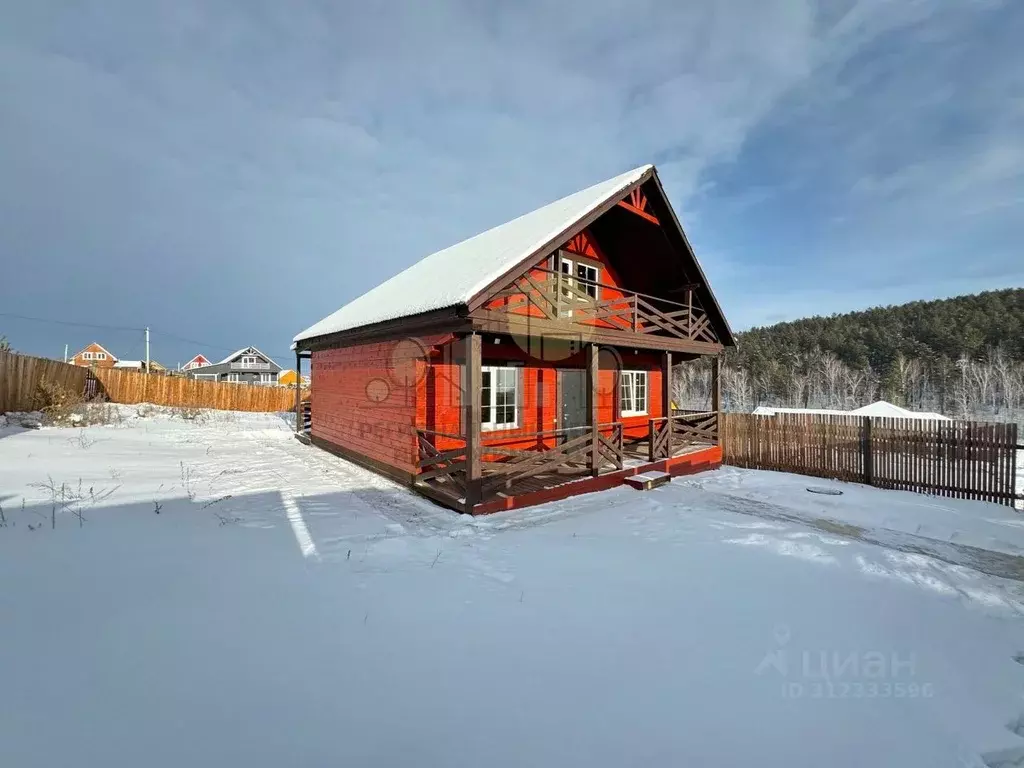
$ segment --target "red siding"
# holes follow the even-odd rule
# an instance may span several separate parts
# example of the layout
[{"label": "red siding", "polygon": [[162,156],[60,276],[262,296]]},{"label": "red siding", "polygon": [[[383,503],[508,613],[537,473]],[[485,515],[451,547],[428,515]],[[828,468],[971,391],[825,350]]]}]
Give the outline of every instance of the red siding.
[{"label": "red siding", "polygon": [[408,473],[415,473],[418,454],[415,432],[417,387],[416,382],[417,361],[422,358],[421,347],[414,342],[401,341],[367,344],[312,353],[311,368],[315,385],[312,389],[312,435]]},{"label": "red siding", "polygon": [[[598,298],[601,302],[612,299],[623,299],[625,294],[617,289],[622,285],[619,276],[612,266],[589,230],[585,230],[561,246],[569,255],[576,254],[587,257],[588,263],[597,262],[599,266],[597,282],[602,284],[598,291]],[[486,305],[486,309],[502,309],[512,314],[536,317],[543,317],[541,310],[528,302],[526,296],[520,293],[492,300]],[[596,321],[579,319],[581,325],[621,329],[629,324],[620,318],[615,321],[601,320]],[[528,273],[539,284],[551,279],[550,273],[533,269]],[[549,259],[540,265],[546,269],[553,269]],[[525,282],[520,282],[519,289],[529,288]],[[565,305],[566,310],[572,307],[570,303]]]},{"label": "red siding", "polygon": [[[529,433],[559,428],[558,368],[584,368],[584,355],[579,353],[558,361],[537,360],[506,337],[501,344],[493,344],[494,336],[483,337],[483,365],[499,365],[503,363],[522,363],[521,396],[519,427],[514,430],[482,432],[484,444],[526,448],[539,441]],[[462,434],[461,394],[462,365],[460,345],[456,342],[432,348],[419,389],[417,423],[419,427],[455,435]],[[624,424],[626,437],[641,438],[647,434],[649,419],[663,416],[661,393],[662,379],[661,354],[626,351],[621,358],[621,370],[644,370],[648,372],[648,411],[647,415],[623,418],[619,416],[617,362],[606,354],[600,357],[598,408],[600,424],[620,421]],[[439,448],[454,447],[454,443],[442,440],[438,444]],[[546,445],[553,445],[554,436],[539,440]]]}]

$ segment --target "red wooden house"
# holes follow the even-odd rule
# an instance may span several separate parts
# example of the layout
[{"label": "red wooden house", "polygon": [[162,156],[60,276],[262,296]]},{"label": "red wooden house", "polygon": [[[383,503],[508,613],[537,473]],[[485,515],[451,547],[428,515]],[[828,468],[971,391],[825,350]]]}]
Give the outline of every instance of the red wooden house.
[{"label": "red wooden house", "polygon": [[[457,510],[482,514],[618,485],[628,475],[657,468],[677,475],[719,465],[717,357],[734,338],[652,166],[645,166],[569,196],[423,259],[294,337],[297,361],[309,357],[312,374],[311,422],[306,440],[385,474]],[[715,395],[709,408],[699,412],[672,411],[670,394],[672,364],[712,356]]]}]

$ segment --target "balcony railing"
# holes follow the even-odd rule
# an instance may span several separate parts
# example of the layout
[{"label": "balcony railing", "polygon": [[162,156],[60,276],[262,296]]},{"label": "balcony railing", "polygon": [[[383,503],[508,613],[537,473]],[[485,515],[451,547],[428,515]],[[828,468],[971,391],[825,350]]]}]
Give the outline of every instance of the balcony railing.
[{"label": "balcony railing", "polygon": [[234,362],[230,364],[230,370],[235,371],[267,371],[271,370],[271,364],[266,362]]},{"label": "balcony railing", "polygon": [[715,343],[719,341],[704,310],[694,303],[693,288],[686,289],[685,302],[678,302],[632,291],[544,268],[537,267],[515,279],[487,305],[487,310],[551,321],[558,321],[591,326],[597,328],[641,334],[657,334],[698,342]]}]

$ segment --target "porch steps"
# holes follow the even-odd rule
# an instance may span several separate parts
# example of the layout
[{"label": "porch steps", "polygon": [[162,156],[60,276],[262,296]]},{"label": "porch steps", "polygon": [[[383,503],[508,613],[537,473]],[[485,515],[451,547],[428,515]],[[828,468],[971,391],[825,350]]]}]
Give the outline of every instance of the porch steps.
[{"label": "porch steps", "polygon": [[669,483],[672,479],[672,475],[666,472],[654,471],[629,476],[623,479],[624,483],[638,490],[651,490],[665,484]]}]

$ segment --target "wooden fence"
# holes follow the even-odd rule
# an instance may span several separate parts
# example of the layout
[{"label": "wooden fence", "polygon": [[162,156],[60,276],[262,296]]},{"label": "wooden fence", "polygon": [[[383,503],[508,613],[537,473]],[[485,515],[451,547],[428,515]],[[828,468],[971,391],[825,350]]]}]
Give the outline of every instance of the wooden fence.
[{"label": "wooden fence", "polygon": [[[158,405],[264,412],[290,411],[295,409],[295,389],[290,387],[263,386],[196,380],[181,377],[150,374],[127,370],[107,368],[88,369],[56,361],[0,351],[0,412],[33,410],[38,405],[36,398],[40,381],[47,380],[88,397],[102,397],[112,402],[130,404],[146,402]],[[303,393],[304,400],[309,398],[309,391]]]},{"label": "wooden fence", "polygon": [[0,352],[0,413],[11,411],[30,411],[35,407],[38,388],[41,381],[45,380],[57,383],[74,392],[84,392],[87,375],[87,369],[66,364],[62,362],[5,352]]},{"label": "wooden fence", "polygon": [[783,471],[869,484],[883,488],[921,492],[942,496],[988,501],[1014,506],[1016,475],[1017,424],[808,414],[777,414],[771,417],[732,413],[723,415],[721,432],[724,463],[743,467]]},{"label": "wooden fence", "polygon": [[295,389],[288,387],[251,385],[192,379],[178,376],[152,375],[134,371],[109,368],[92,371],[98,383],[97,393],[112,402],[131,404],[146,402],[158,405],[262,412],[295,411]]}]

